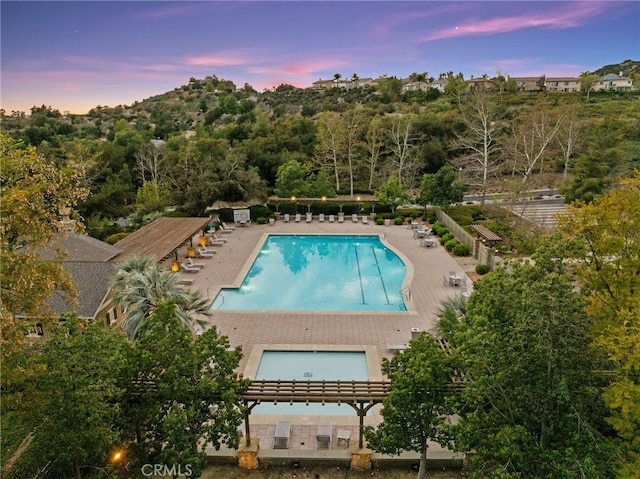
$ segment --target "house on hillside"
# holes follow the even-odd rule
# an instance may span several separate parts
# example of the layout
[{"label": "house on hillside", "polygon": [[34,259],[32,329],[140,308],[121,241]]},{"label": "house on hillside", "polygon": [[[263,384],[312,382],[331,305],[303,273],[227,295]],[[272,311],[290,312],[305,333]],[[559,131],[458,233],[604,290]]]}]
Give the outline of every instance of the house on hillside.
[{"label": "house on hillside", "polygon": [[517,90],[521,92],[539,92],[545,90],[546,75],[542,75],[537,77],[510,77],[509,80],[515,81],[517,86]]},{"label": "house on hillside", "polygon": [[473,75],[470,79],[466,80],[467,85],[470,92],[491,92],[495,90],[496,86],[493,80],[485,76],[474,78]]},{"label": "house on hillside", "polygon": [[546,91],[551,92],[580,92],[580,78],[574,77],[546,77]]},{"label": "house on hillside", "polygon": [[613,74],[608,74],[601,77],[599,83],[594,87],[594,91],[631,91],[634,89],[632,79],[622,76],[622,71],[619,75]]}]

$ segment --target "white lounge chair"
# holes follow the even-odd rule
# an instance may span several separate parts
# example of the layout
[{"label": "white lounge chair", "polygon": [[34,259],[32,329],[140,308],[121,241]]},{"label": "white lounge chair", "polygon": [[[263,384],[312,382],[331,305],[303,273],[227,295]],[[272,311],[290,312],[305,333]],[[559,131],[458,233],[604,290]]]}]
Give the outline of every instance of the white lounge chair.
[{"label": "white lounge chair", "polygon": [[355,212],[353,215],[352,213],[352,221],[355,223],[359,222],[358,221],[358,216]]},{"label": "white lounge chair", "polygon": [[222,222],[220,226],[218,231],[228,234],[233,232],[235,228],[227,226],[226,223]]},{"label": "white lounge chair", "polygon": [[312,213],[307,213],[306,216],[306,222],[308,223],[312,222],[312,217],[313,219]]},{"label": "white lounge chair", "polygon": [[320,213],[318,216],[318,220],[319,222],[323,222],[325,221],[325,217],[324,214]]},{"label": "white lounge chair", "polygon": [[329,222],[332,223],[334,222],[335,218],[336,217],[332,214],[330,214],[329,217]]},{"label": "white lounge chair", "polygon": [[339,215],[338,217],[338,221],[339,223],[343,223],[344,221],[344,217],[343,215]]},{"label": "white lounge chair", "polygon": [[180,269],[185,272],[188,273],[197,273],[201,270],[199,268],[195,268],[183,263],[180,264]]},{"label": "white lounge chair", "polygon": [[189,285],[193,284],[194,280],[195,279],[189,278],[181,278],[178,280],[178,284],[181,285]]},{"label": "white lounge chair", "polygon": [[226,239],[221,239],[214,234],[210,234],[208,237],[207,244],[211,246],[220,246],[224,245],[227,241]]},{"label": "white lounge chair", "polygon": [[187,264],[189,267],[196,268],[200,269],[205,267],[205,265],[204,263],[200,263],[194,262],[192,258],[188,257],[190,258],[187,258]]},{"label": "white lounge chair", "polygon": [[295,215],[295,222],[300,222],[301,220],[301,213],[300,215],[299,213]]},{"label": "white lounge chair", "polygon": [[289,449],[289,441],[291,429],[291,421],[277,421],[275,431],[274,438],[274,442],[273,449]]},{"label": "white lounge chair", "polygon": [[288,214],[284,214],[283,219],[284,222],[289,222],[290,220],[290,215]]},{"label": "white lounge chair", "polygon": [[365,215],[363,215],[362,218],[362,223],[364,224],[368,224],[368,217]]},{"label": "white lounge chair", "polygon": [[213,258],[214,253],[216,253],[216,251],[207,249],[207,248],[202,247],[198,247],[196,250],[198,257],[205,258]]}]

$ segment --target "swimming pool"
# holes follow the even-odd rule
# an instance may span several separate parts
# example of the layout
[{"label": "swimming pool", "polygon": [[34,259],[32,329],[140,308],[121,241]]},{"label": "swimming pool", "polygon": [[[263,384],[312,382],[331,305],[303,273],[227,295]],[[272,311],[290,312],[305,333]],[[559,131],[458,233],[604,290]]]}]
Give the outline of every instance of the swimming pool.
[{"label": "swimming pool", "polygon": [[223,288],[213,301],[211,309],[228,310],[287,310],[322,311],[407,311],[401,293],[407,267],[397,255],[383,244],[378,236],[370,235],[269,235],[239,288]]},{"label": "swimming pool", "polygon": [[[364,351],[326,351],[264,350],[254,379],[315,380],[348,380],[367,381],[369,377],[366,354]],[[351,406],[345,404],[327,403],[323,405],[319,403],[292,403],[271,403],[263,402],[252,409],[252,414],[303,415],[348,415],[352,416],[356,413]]]}]

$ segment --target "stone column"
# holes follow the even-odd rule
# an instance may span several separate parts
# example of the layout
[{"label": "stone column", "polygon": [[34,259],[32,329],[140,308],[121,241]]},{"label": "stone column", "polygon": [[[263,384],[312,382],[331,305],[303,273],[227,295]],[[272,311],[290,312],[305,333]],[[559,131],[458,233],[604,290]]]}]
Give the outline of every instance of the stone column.
[{"label": "stone column", "polygon": [[355,448],[351,448],[351,464],[350,469],[356,471],[366,471],[371,470],[371,450],[365,448],[361,449]]},{"label": "stone column", "polygon": [[253,438],[250,446],[246,446],[246,440],[243,436],[240,440],[238,451],[238,465],[241,469],[252,470],[258,469],[259,465],[258,458],[259,442],[259,438]]}]

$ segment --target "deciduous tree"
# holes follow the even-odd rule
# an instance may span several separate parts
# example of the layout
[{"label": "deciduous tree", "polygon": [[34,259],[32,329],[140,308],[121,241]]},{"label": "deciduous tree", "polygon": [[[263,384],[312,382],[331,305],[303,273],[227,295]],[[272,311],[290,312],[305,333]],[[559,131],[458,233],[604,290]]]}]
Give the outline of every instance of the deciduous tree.
[{"label": "deciduous tree", "polygon": [[588,312],[595,322],[595,335],[594,342],[597,351],[605,355],[613,369],[613,378],[605,389],[604,398],[610,410],[609,420],[627,446],[624,462],[621,467],[622,477],[630,477],[640,469],[640,202],[640,172],[633,177],[623,180],[618,187],[595,199],[590,204],[578,203],[570,206],[566,216],[561,217],[558,226],[567,236],[578,240],[582,246],[578,251],[576,267],[580,281],[580,285],[589,301]]},{"label": "deciduous tree", "polygon": [[608,429],[601,419],[603,411],[602,401],[593,386],[597,380],[594,374],[596,362],[590,347],[591,318],[585,314],[583,296],[574,289],[573,279],[566,268],[563,248],[558,235],[545,243],[534,258],[535,263],[512,263],[489,274],[476,284],[463,316],[450,315],[440,327],[453,352],[458,368],[468,380],[459,402],[460,423],[454,427],[455,446],[465,451],[474,451],[473,463],[483,477],[538,477],[557,478],[608,477],[611,473],[611,462],[598,448],[604,444],[603,435]]},{"label": "deciduous tree", "polygon": [[448,412],[447,397],[451,393],[450,389],[453,371],[444,352],[431,334],[424,332],[416,339],[412,340],[405,351],[395,354],[391,360],[383,359],[382,370],[391,383],[388,397],[384,399],[381,414],[384,421],[375,429],[369,427],[364,431],[370,448],[378,452],[397,455],[404,451],[414,451],[420,453],[420,466],[417,478],[424,479],[426,472],[426,459],[429,441],[435,441],[445,445],[448,439],[443,423]]},{"label": "deciduous tree", "polygon": [[215,327],[196,337],[180,324],[173,301],[160,303],[154,312],[143,325],[130,356],[127,389],[123,402],[122,424],[129,442],[130,459],[137,465],[152,463],[181,465],[183,472],[189,464],[196,475],[202,470],[206,458],[204,447],[219,449],[223,443],[234,449],[238,444],[237,429],[244,417],[240,406],[240,395],[248,384],[236,372],[242,353],[240,348],[230,350],[227,338],[219,335]]}]

